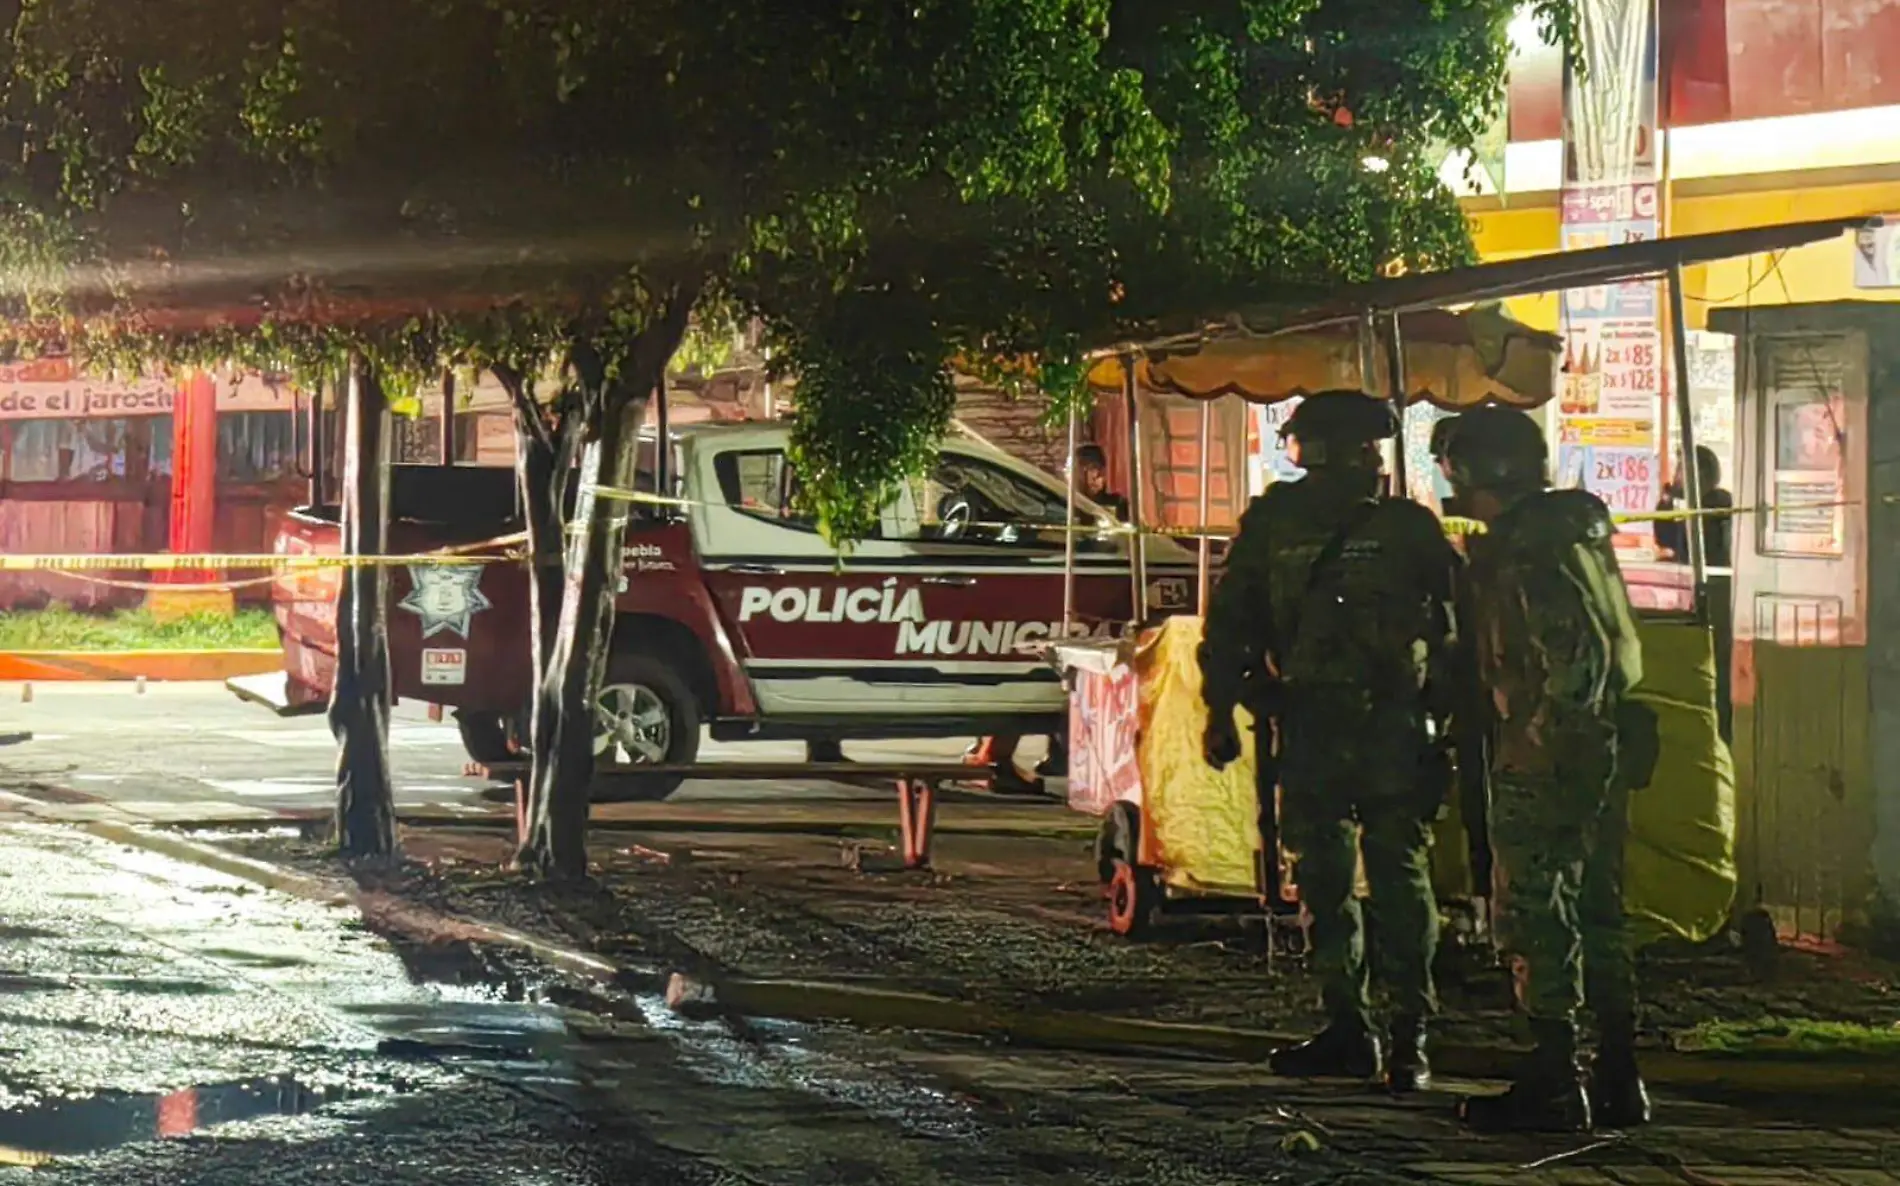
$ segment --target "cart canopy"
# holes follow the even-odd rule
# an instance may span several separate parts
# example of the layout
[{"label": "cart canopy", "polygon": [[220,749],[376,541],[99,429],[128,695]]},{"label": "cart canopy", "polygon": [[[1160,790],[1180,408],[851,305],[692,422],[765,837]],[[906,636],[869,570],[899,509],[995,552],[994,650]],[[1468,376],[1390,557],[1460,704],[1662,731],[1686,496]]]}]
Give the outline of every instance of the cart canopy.
[{"label": "cart canopy", "polygon": [[1395,319],[1402,344],[1407,397],[1455,410],[1492,400],[1522,407],[1536,406],[1554,395],[1561,356],[1560,339],[1517,322],[1494,303],[1513,297],[1656,278],[1678,267],[1824,241],[1867,223],[1867,217],[1768,226],[1542,254],[1521,259],[1386,278],[1340,288],[1327,296],[1183,314],[1130,339],[1097,349],[1089,383],[1098,391],[1122,391],[1125,378],[1121,358],[1136,357],[1136,382],[1150,390],[1206,399],[1232,394],[1263,404],[1330,387],[1355,386],[1382,392],[1393,389],[1382,372],[1363,384],[1360,359],[1369,353],[1383,372],[1385,355],[1365,340],[1370,329],[1389,334]]},{"label": "cart canopy", "polygon": [[[1453,412],[1491,401],[1530,408],[1550,400],[1556,391],[1563,344],[1557,336],[1528,327],[1492,304],[1460,312],[1432,309],[1404,314],[1399,318],[1408,402],[1426,401]],[[1271,403],[1321,390],[1347,388],[1383,391],[1391,389],[1381,353],[1371,384],[1362,382],[1360,333],[1357,323],[1340,322],[1292,332],[1258,336],[1238,330],[1189,348],[1149,352],[1136,363],[1138,384],[1144,389],[1206,400],[1234,394],[1253,403]],[[1088,375],[1092,387],[1111,394],[1123,390],[1124,374],[1120,357],[1098,359]]]}]

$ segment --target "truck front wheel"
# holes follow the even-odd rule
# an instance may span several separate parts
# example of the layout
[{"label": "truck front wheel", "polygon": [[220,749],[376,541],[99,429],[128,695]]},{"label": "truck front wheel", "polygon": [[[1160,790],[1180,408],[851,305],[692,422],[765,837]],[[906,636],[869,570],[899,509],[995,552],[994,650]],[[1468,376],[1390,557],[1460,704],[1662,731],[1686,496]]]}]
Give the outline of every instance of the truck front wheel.
[{"label": "truck front wheel", "polygon": [[[616,766],[683,765],[695,761],[700,740],[701,716],[697,699],[681,676],[660,657],[642,653],[626,653],[613,657],[596,703],[594,749],[597,762]],[[631,771],[615,778],[614,798],[663,799],[677,790],[684,777],[675,774],[645,777]]]}]

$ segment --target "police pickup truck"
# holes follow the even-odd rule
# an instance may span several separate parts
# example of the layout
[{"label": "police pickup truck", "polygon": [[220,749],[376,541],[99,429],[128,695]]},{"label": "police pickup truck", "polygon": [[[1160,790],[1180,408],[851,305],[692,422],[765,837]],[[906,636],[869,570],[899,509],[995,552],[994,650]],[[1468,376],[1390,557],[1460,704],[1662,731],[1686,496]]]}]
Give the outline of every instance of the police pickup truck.
[{"label": "police pickup truck", "polygon": [[[1065,719],[1065,691],[1035,651],[1063,633],[1066,493],[1061,481],[980,441],[951,438],[927,479],[902,485],[883,509],[875,532],[840,557],[799,514],[785,424],[689,426],[672,434],[668,505],[632,503],[608,669],[596,710],[596,753],[615,763],[691,763],[706,729],[718,739],[873,739],[1049,732]],[[532,686],[527,578],[520,564],[417,565],[391,569],[388,630],[395,695],[451,708],[472,759],[504,761],[522,730]],[[500,468],[397,466],[391,480],[391,552],[412,555],[519,531],[512,471]],[[340,570],[306,568],[276,582],[273,605],[284,643],[287,700],[292,708],[327,701],[335,662],[335,596]],[[1075,536],[1075,635],[1116,634],[1130,617],[1132,535],[1100,508],[1078,499]],[[1147,538],[1147,613],[1163,614],[1188,608],[1195,574],[1192,553],[1166,537]],[[336,507],[305,507],[284,516],[274,545],[279,553],[334,554],[340,546]],[[653,489],[654,441],[643,447],[642,485]]]}]

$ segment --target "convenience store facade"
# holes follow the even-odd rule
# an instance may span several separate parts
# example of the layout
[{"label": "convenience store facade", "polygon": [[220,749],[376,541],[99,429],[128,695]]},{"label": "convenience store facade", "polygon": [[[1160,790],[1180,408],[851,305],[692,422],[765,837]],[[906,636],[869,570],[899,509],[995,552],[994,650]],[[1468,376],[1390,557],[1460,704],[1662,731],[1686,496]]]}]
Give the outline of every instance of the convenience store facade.
[{"label": "convenience store facade", "polygon": [[[1900,101],[1900,0],[1662,0],[1656,11],[1652,118],[1636,103],[1649,172],[1633,179],[1653,193],[1653,208],[1614,211],[1611,233],[1686,235],[1823,219],[1889,215],[1886,225],[1789,251],[1686,268],[1682,320],[1692,335],[1688,369],[1693,439],[1714,451],[1739,513],[1732,521],[1734,568],[1711,587],[1732,618],[1737,911],[1766,908],[1784,934],[1850,938],[1900,917],[1900,777],[1880,755],[1900,722],[1894,649],[1882,639],[1897,601],[1892,580],[1900,555],[1881,459],[1893,456],[1895,381],[1889,344],[1900,339]],[[1450,160],[1443,175],[1462,189],[1478,254],[1492,262],[1583,245],[1589,228],[1576,203],[1579,125],[1567,117],[1561,56],[1519,20],[1505,131],[1485,161]],[[1647,441],[1596,440],[1598,455],[1654,462],[1616,470],[1627,486],[1593,487],[1624,511],[1651,508],[1680,468],[1670,360],[1624,349],[1628,340],[1594,334],[1576,296],[1511,302],[1516,317],[1566,338],[1565,396],[1545,413],[1561,482],[1607,426],[1621,429],[1650,408],[1655,430]],[[1654,308],[1665,343],[1669,309]]]}]

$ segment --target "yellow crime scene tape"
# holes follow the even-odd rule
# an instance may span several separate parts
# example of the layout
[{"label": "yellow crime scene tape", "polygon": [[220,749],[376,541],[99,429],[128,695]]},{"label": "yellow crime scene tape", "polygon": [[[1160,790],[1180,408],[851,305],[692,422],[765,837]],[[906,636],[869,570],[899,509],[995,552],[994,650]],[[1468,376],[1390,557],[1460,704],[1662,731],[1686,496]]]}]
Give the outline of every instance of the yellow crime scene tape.
[{"label": "yellow crime scene tape", "polygon": [[[424,553],[390,555],[250,553],[24,554],[0,555],[0,572],[51,572],[78,573],[108,571],[197,571],[226,569],[292,571],[408,566],[475,566],[519,561],[521,557],[514,549],[527,541],[525,531]],[[493,548],[509,549],[499,554],[474,554]],[[262,577],[241,583],[262,583],[276,578]]]},{"label": "yellow crime scene tape", "polygon": [[[43,554],[0,555],[0,572],[52,572],[129,588],[173,588],[141,582],[113,581],[84,574],[115,571],[176,572],[223,570],[267,570],[273,573],[404,566],[475,566],[522,562],[527,532],[516,533],[425,553],[390,555],[242,553]],[[1858,506],[1857,500],[1626,513],[1612,516],[1616,523],[1660,522]],[[979,521],[965,525],[992,530],[1013,529],[1038,534],[1073,533],[1097,538],[1137,533],[1133,525],[1007,523]],[[603,499],[683,509],[730,505],[602,486],[592,490]],[[1183,539],[1232,539],[1233,527],[1211,526],[1149,527],[1143,534]],[[1487,526],[1480,520],[1452,516],[1441,519],[1446,533],[1453,536],[1484,534]],[[265,584],[279,578],[275,575],[212,583],[234,588]],[[505,549],[497,554],[485,554],[488,549]],[[1891,495],[1882,502],[1896,502]]]},{"label": "yellow crime scene tape", "polygon": [[[1666,522],[1705,518],[1732,517],[1747,514],[1826,509],[1860,505],[1858,501],[1800,502],[1770,505],[1616,513],[1611,516],[1615,523]],[[1096,538],[1119,535],[1133,536],[1137,530],[1132,524],[1117,523],[1109,527],[1093,523],[1061,524],[973,521],[964,526],[992,530],[1014,529],[1039,534],[1072,533]],[[696,507],[711,507],[768,513],[767,508],[732,507],[730,503],[666,496],[640,491],[597,485],[592,491],[602,499],[690,510]],[[1231,540],[1236,530],[1230,525],[1204,525],[1200,526],[1152,526],[1141,531],[1144,535],[1197,540],[1201,538]],[[1484,534],[1486,529],[1483,521],[1447,515],[1441,520],[1448,535]]]},{"label": "yellow crime scene tape", "polygon": [[81,554],[0,555],[0,572],[43,571],[183,571],[236,569],[269,569],[284,571],[425,564],[461,566],[503,562],[514,558],[426,554],[389,556],[250,554]]}]

